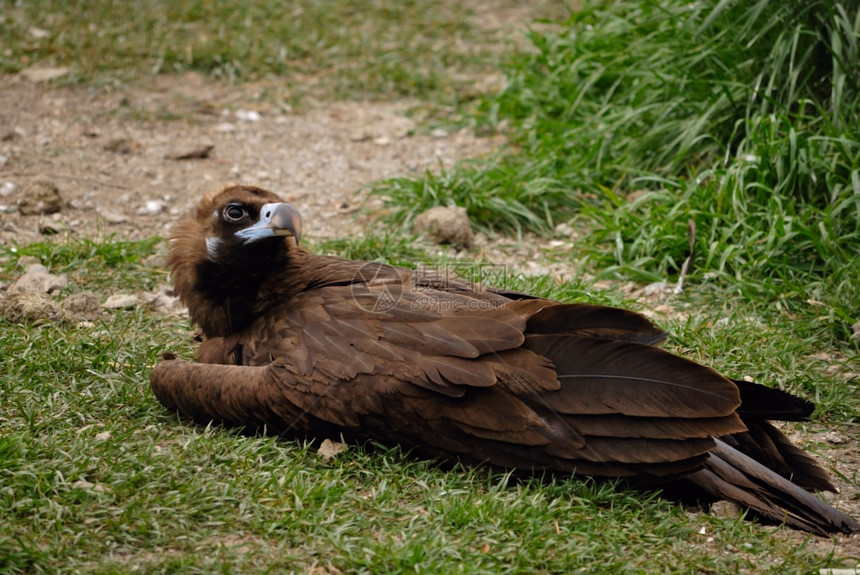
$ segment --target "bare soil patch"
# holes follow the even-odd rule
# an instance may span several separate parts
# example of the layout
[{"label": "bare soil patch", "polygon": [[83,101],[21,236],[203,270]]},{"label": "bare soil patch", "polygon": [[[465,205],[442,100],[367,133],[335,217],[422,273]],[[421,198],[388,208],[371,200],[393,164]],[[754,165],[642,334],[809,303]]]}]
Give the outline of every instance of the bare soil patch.
[{"label": "bare soil patch", "polygon": [[[476,137],[470,130],[420,132],[408,114],[415,102],[378,103],[346,102],[321,105],[298,114],[262,99],[265,85],[227,86],[210,82],[193,73],[178,77],[161,77],[154,88],[86,89],[56,88],[14,77],[4,79],[4,89],[0,94],[0,209],[0,242],[27,244],[50,234],[114,235],[127,240],[166,234],[170,224],[190,212],[203,193],[233,182],[259,185],[277,192],[301,208],[308,238],[345,237],[364,228],[354,215],[363,199],[362,186],[375,180],[452,165],[457,159],[484,155],[500,145],[500,139]],[[24,215],[20,205],[31,201],[35,182],[46,182],[58,188],[62,200],[59,212]]]}]

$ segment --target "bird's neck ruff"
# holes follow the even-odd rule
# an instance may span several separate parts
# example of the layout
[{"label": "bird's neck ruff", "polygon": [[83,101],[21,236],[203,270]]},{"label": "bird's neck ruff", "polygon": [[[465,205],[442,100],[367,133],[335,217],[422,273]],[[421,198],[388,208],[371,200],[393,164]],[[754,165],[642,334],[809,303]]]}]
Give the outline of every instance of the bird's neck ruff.
[{"label": "bird's neck ruff", "polygon": [[[261,265],[252,265],[238,266],[205,260],[199,263],[197,290],[207,304],[203,309],[192,311],[192,318],[211,337],[215,335],[224,336],[243,329],[252,323],[259,315],[261,311],[257,300],[262,286],[272,274],[272,267]],[[279,262],[276,266],[284,265]]]},{"label": "bird's neck ruff", "polygon": [[[200,257],[189,260],[181,256],[183,246],[180,242],[171,247],[171,262],[173,266],[173,280],[176,293],[188,307],[191,320],[202,328],[207,337],[225,336],[245,329],[264,313],[273,298],[286,302],[302,288],[290,276],[296,260],[301,258],[304,252],[294,246],[286,247],[284,239],[278,238],[233,251],[233,257],[225,258],[213,257],[206,246],[207,257]],[[268,294],[268,298],[261,298],[261,294]]]}]

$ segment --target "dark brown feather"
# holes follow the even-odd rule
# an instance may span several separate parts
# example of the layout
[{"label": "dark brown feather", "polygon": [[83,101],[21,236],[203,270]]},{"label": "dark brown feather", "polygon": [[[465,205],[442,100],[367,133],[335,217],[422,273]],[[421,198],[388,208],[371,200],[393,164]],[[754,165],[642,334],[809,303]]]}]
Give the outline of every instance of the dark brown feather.
[{"label": "dark brown feather", "polygon": [[[339,435],[403,444],[427,455],[530,472],[577,473],[605,477],[624,477],[650,485],[681,481],[702,496],[729,498],[749,507],[763,518],[818,533],[859,530],[859,524],[806,493],[803,488],[833,488],[824,469],[765,420],[777,414],[794,420],[808,416],[806,401],[756,385],[730,381],[715,371],[657,348],[666,334],[642,316],[628,311],[585,304],[564,304],[471,283],[433,271],[416,271],[309,254],[267,220],[262,213],[287,213],[275,195],[258,188],[234,186],[202,200],[195,219],[181,223],[174,229],[169,256],[175,290],[207,337],[192,364],[169,356],[152,371],[151,384],[156,397],[167,407],[206,423],[211,420],[304,437]],[[799,487],[784,478],[794,476]]]}]

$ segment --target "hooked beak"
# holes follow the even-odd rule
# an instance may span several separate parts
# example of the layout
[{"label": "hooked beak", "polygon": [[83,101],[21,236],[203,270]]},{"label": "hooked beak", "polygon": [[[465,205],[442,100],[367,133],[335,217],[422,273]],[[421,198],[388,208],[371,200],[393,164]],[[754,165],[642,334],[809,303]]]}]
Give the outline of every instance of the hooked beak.
[{"label": "hooked beak", "polygon": [[300,240],[302,228],[300,214],[292,205],[285,203],[270,203],[261,207],[259,221],[250,227],[237,231],[235,235],[243,239],[245,243],[251,243],[266,238],[277,236],[294,237],[297,245]]}]

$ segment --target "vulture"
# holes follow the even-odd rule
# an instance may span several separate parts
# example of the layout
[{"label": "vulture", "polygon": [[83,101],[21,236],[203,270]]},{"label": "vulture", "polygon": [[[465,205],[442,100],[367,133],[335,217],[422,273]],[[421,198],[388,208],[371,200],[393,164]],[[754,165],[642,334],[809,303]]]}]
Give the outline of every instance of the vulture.
[{"label": "vulture", "polygon": [[304,438],[343,437],[403,446],[422,456],[546,476],[578,474],[602,478],[622,478],[639,487],[660,488],[706,503],[723,499],[737,503],[757,518],[822,535],[860,531],[860,524],[812,494],[817,490],[837,491],[824,469],[808,454],[791,443],[769,420],[802,421],[811,415],[813,404],[779,390],[722,376],[714,370],[661,349],[666,334],[641,315],[626,310],[581,303],[562,303],[470,282],[445,274],[313,254],[299,246],[302,222],[296,209],[273,193],[257,187],[235,185],[203,198],[194,218],[180,223],[172,230],[168,255],[174,290],[204,335],[193,363],[166,352],[151,373],[151,388],[162,405],[191,419]]}]

